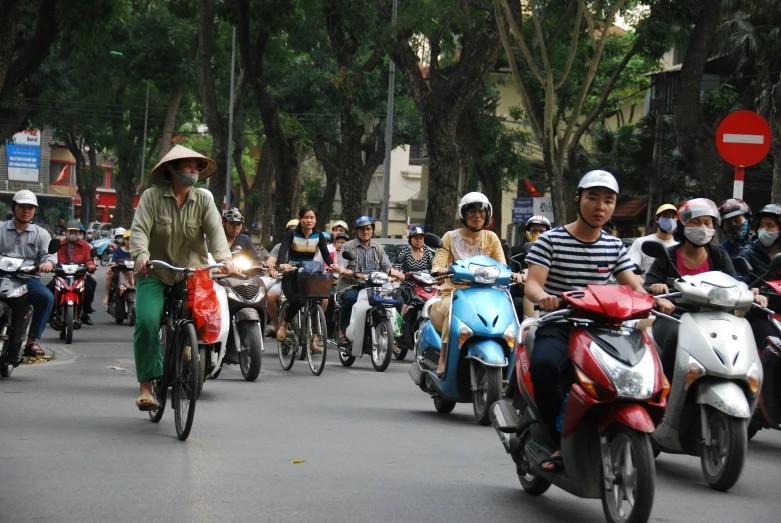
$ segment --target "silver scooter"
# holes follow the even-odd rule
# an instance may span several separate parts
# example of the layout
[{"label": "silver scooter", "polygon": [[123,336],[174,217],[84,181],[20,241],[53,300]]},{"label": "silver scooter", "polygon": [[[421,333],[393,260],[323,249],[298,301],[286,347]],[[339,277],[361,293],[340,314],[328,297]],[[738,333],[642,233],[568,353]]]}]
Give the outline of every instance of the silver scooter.
[{"label": "silver scooter", "polygon": [[[652,444],[656,455],[659,451],[699,456],[705,480],[715,490],[727,491],[738,481],[745,462],[747,450],[747,425],[757,404],[763,376],[762,367],[750,325],[746,319],[735,315],[735,311],[746,311],[754,307],[754,295],[747,285],[720,271],[712,271],[693,276],[680,277],[673,282],[675,292],[657,297],[676,298],[676,305],[685,311],[679,320],[659,313],[657,315],[680,323],[673,380],[666,413],[653,435]],[[644,253],[655,258],[670,258],[667,249],[659,242],[646,242],[642,248]]]}]

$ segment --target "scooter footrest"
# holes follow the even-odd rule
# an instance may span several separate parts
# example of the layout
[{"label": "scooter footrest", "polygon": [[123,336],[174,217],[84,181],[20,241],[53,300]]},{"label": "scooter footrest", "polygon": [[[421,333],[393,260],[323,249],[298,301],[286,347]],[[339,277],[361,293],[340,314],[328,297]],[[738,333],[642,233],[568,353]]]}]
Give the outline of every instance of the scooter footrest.
[{"label": "scooter footrest", "polygon": [[423,373],[420,366],[416,361],[409,366],[408,373],[412,380],[416,385],[420,386]]}]

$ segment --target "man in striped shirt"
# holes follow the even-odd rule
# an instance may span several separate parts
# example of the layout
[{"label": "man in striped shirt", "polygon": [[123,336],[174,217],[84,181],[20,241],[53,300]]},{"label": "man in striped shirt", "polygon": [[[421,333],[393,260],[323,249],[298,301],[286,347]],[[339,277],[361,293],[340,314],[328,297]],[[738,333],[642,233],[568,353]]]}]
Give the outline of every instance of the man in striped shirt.
[{"label": "man in striped shirt", "polygon": [[[627,285],[637,292],[645,292],[633,272],[635,268],[622,241],[603,232],[602,228],[612,217],[619,191],[616,179],[607,171],[597,170],[586,174],[579,183],[577,196],[578,216],[575,222],[555,228],[541,235],[533,245],[525,260],[529,267],[525,288],[526,296],[544,311],[552,311],[559,308],[559,298],[562,292],[584,288],[589,284],[607,284],[611,275],[622,285]],[[544,424],[554,440],[556,447],[552,457],[542,463],[543,468],[553,471],[561,469],[560,435],[556,423],[563,399],[573,382],[573,374],[568,352],[570,325],[566,323],[552,323],[538,328],[530,363],[531,378],[537,404]],[[656,300],[660,310],[669,314],[675,308],[670,301]]]}]

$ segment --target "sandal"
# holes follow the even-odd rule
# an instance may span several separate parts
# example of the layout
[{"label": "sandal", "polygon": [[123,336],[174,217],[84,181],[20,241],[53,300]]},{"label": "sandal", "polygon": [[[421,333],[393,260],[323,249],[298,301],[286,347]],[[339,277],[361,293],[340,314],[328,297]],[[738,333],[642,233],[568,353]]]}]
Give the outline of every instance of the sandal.
[{"label": "sandal", "polygon": [[266,332],[265,337],[270,338],[276,338],[277,334],[277,332],[272,329],[270,329]]},{"label": "sandal", "polygon": [[[555,456],[553,455],[539,463],[541,469],[547,472],[551,472],[555,473],[559,472],[564,469],[563,459],[561,455]],[[554,466],[549,469],[542,466],[548,463]]]},{"label": "sandal", "polygon": [[27,344],[24,350],[23,355],[26,357],[30,357],[45,356],[45,353],[36,342],[32,342]]},{"label": "sandal", "polygon": [[350,346],[350,342],[348,338],[347,339],[345,335],[340,335],[338,341],[338,345],[342,347]]},{"label": "sandal", "polygon": [[158,406],[155,402],[154,397],[150,394],[141,394],[136,400],[136,404],[140,411],[153,411],[158,410]]}]

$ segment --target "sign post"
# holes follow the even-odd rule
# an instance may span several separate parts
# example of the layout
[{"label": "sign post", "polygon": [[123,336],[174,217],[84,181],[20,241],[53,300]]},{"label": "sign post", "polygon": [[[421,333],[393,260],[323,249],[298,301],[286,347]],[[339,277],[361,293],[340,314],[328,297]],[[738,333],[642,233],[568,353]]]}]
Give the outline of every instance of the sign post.
[{"label": "sign post", "polygon": [[744,110],[732,113],[722,120],[717,130],[716,137],[716,146],[720,155],[726,162],[735,167],[733,198],[743,198],[743,191],[745,167],[749,167],[761,162],[769,152],[771,144],[771,131],[769,125],[763,117],[756,113]]}]

